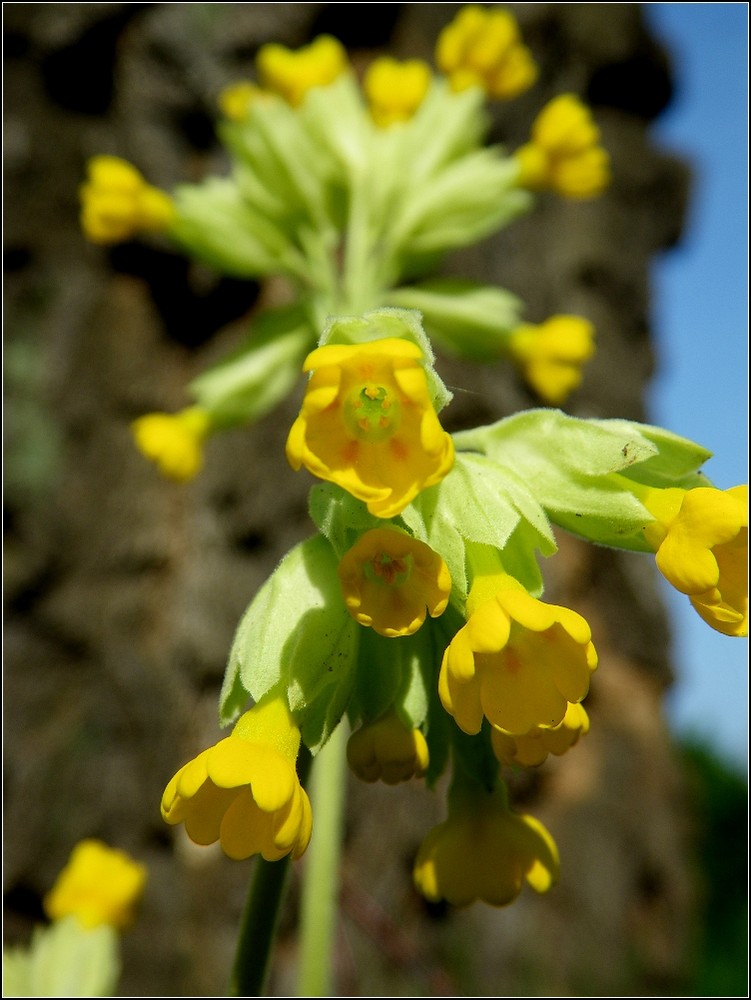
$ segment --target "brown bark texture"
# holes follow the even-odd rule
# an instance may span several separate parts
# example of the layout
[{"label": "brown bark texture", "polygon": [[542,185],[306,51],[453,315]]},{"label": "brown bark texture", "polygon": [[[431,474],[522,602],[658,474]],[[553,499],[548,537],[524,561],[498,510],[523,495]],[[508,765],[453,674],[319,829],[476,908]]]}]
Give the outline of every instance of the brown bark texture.
[{"label": "brown bark texture", "polygon": [[[6,167],[5,920],[6,942],[23,943],[41,914],[41,900],[79,838],[97,836],[148,864],[149,884],[135,926],[123,938],[122,996],[224,995],[253,862],[230,862],[216,848],[198,849],[160,819],[159,802],[167,780],[181,764],[224,735],[217,723],[217,697],[234,629],[250,600],[287,549],[312,532],[305,505],[311,477],[286,465],[283,445],[302,390],[254,426],[211,439],[204,472],[187,486],[165,482],[133,448],[128,422],[145,412],[186,406],[185,382],[243,338],[263,288],[217,277],[153,240],[105,250],[85,244],[78,225],[77,192],[88,156],[109,152],[133,161],[152,183],[165,187],[225,169],[213,128],[216,94],[227,83],[250,72],[258,46],[272,40],[296,47],[324,30],[341,37],[361,64],[382,50],[430,58],[436,35],[458,4],[15,4],[5,4]],[[411,886],[410,867],[424,833],[443,817],[443,797],[415,785],[392,788],[350,783],[336,955],[336,995],[679,995],[691,952],[695,892],[690,803],[662,712],[662,696],[671,679],[669,633],[652,558],[603,550],[561,535],[561,552],[546,564],[546,599],[573,607],[590,619],[601,660],[589,699],[592,731],[573,752],[514,782],[515,801],[547,824],[561,848],[562,881],[544,898],[527,891],[508,909],[427,907]],[[523,298],[531,323],[560,311],[585,315],[597,325],[598,352],[567,409],[577,415],[647,419],[642,396],[653,367],[649,308],[650,260],[680,237],[689,180],[687,166],[653,147],[648,126],[671,97],[668,59],[646,32],[639,4],[511,4],[541,68],[540,80],[524,97],[494,109],[493,137],[513,147],[525,141],[531,120],[546,100],[568,90],[591,104],[613,162],[613,187],[600,199],[580,204],[543,196],[532,214],[446,264],[448,271],[501,284]],[[457,393],[444,418],[449,431],[492,420],[537,403],[511,371],[439,358],[439,373]],[[293,874],[270,979],[273,996],[293,993],[301,860]]]}]

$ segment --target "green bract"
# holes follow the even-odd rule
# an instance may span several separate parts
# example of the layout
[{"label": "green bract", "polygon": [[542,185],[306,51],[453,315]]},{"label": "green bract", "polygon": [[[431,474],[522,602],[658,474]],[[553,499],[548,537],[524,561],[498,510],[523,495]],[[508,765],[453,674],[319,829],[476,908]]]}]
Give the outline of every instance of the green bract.
[{"label": "green bract", "polygon": [[708,482],[705,476],[697,477],[696,469],[711,455],[699,445],[660,429],[624,420],[573,418],[558,410],[541,409],[522,412],[491,425],[455,434],[456,449],[481,452],[501,469],[532,485],[535,498],[552,522],[594,542],[636,551],[651,551],[641,531],[653,518],[628,488],[628,477],[650,486],[679,486],[685,488]]}]

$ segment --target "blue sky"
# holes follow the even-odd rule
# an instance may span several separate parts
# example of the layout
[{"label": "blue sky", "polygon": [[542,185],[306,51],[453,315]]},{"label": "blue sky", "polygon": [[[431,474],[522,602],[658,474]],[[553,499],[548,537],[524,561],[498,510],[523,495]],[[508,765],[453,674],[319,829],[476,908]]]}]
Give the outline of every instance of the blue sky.
[{"label": "blue sky", "polygon": [[[725,489],[748,481],[748,7],[746,3],[659,3],[643,5],[650,30],[670,51],[675,85],[675,99],[651,127],[654,144],[688,158],[696,175],[687,225],[680,245],[658,256],[652,271],[653,295],[652,318],[658,364],[649,395],[650,420],[701,443],[715,453],[704,468],[716,486]],[[669,716],[677,731],[696,733],[708,738],[725,758],[746,768],[748,757],[748,641],[721,636],[707,627],[692,610],[687,599],[666,585],[665,594],[672,614],[675,637],[674,658],[679,678],[666,703]]]}]

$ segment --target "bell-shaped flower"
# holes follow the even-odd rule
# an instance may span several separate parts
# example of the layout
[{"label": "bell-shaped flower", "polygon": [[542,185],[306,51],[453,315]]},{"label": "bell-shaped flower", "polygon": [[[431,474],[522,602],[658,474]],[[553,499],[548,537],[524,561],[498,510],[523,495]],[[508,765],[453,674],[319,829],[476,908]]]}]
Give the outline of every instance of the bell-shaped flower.
[{"label": "bell-shaped flower", "polygon": [[368,102],[373,120],[380,127],[387,127],[392,124],[409,120],[425,98],[431,82],[432,74],[429,65],[421,60],[413,59],[400,62],[385,55],[373,61],[366,71],[363,80],[363,91]]},{"label": "bell-shaped flower", "polygon": [[472,609],[467,622],[455,635],[444,655],[439,678],[439,694],[443,705],[462,730],[470,734],[479,733],[484,716],[493,725],[512,735],[524,735],[537,726],[557,726],[564,718],[569,704],[581,701],[588,692],[591,673],[597,665],[597,655],[591,640],[591,631],[585,619],[570,609],[546,603],[532,597],[510,576],[501,573],[494,582],[482,577],[483,592],[492,585],[493,597],[477,601],[475,583],[468,599],[468,609]]},{"label": "bell-shaped flower", "polygon": [[571,315],[555,315],[539,325],[523,324],[512,331],[508,339],[508,349],[511,357],[521,371],[525,379],[541,399],[553,407],[562,404],[570,393],[579,386],[582,378],[582,367],[594,354],[594,325],[582,317]]},{"label": "bell-shaped flower", "polygon": [[128,240],[143,232],[161,232],[168,228],[175,214],[172,198],[164,192],[148,184],[139,171],[128,162],[117,157],[102,155],[89,160],[87,166],[88,179],[80,186],[81,212],[81,224],[85,235],[91,242],[104,245],[114,244]]},{"label": "bell-shaped flower", "polygon": [[330,84],[348,69],[349,64],[346,50],[337,39],[329,35],[320,35],[308,45],[294,51],[276,43],[265,44],[259,51],[256,60],[259,80],[263,87],[281,96],[292,106],[298,106],[311,88]]},{"label": "bell-shaped flower", "polygon": [[199,472],[203,462],[203,443],[210,429],[210,418],[207,412],[197,407],[191,407],[174,414],[160,413],[148,414],[136,419],[131,426],[136,445],[144,456],[154,462],[165,477],[181,482],[191,479]]},{"label": "bell-shaped flower", "polygon": [[563,720],[556,726],[535,726],[527,734],[513,736],[495,727],[491,727],[491,742],[496,757],[502,764],[529,767],[539,766],[545,761],[550,753],[560,756],[575,745],[589,729],[589,718],[583,706],[578,703],[569,703]]},{"label": "bell-shaped flower", "polygon": [[522,42],[516,18],[506,9],[487,10],[475,4],[463,8],[439,35],[436,48],[436,62],[440,70],[447,75],[453,90],[460,91],[478,85],[493,99],[511,99],[526,91],[536,80],[538,71],[531,53]]},{"label": "bell-shaped flower", "polygon": [[301,737],[283,697],[270,696],[241,716],[230,735],[182,767],[170,781],[164,793],[161,808],[163,818],[170,824],[184,822],[187,835],[197,844],[206,845],[218,842],[231,859],[241,860],[260,853],[267,861],[275,861],[291,853],[296,859],[306,850],[311,835],[312,818],[309,800],[297,777],[296,763]]},{"label": "bell-shaped flower", "polygon": [[451,578],[447,567],[442,558],[426,544],[399,530],[388,528],[378,528],[365,532],[340,560],[338,572],[347,609],[356,621],[386,637],[411,635],[422,626],[427,613],[436,618],[446,609],[451,590]]},{"label": "bell-shaped flower", "polygon": [[422,777],[427,770],[429,759],[427,743],[420,729],[407,728],[393,708],[378,720],[364,725],[350,736],[347,746],[347,759],[350,767],[361,780],[368,782],[382,781],[390,785],[409,780],[414,777]]},{"label": "bell-shaped flower", "polygon": [[465,906],[479,900],[494,906],[506,906],[515,900],[526,882],[538,893],[546,892],[559,877],[559,857],[555,842],[544,826],[531,816],[516,813],[510,809],[502,787],[489,792],[479,787],[453,789],[449,797],[449,817],[429,833],[419,849],[413,872],[415,886],[430,902],[444,900],[457,907]]},{"label": "bell-shaped flower", "polygon": [[550,101],[537,116],[532,126],[530,142],[518,149],[514,155],[519,166],[519,185],[532,191],[551,190],[564,197],[577,198],[590,198],[601,194],[610,183],[610,162],[608,152],[599,145],[600,133],[589,109],[574,94],[562,94]]},{"label": "bell-shaped flower", "polygon": [[244,122],[249,116],[251,107],[255,101],[264,97],[264,91],[250,80],[242,79],[228,85],[222,89],[218,96],[218,103],[220,110],[225,117],[236,122]]},{"label": "bell-shaped flower", "polygon": [[396,517],[420,491],[440,481],[450,471],[455,457],[451,436],[442,429],[430,397],[422,352],[414,342],[399,338],[388,338],[354,345],[328,345],[315,349],[306,359],[303,371],[314,371],[308,383],[300,414],[291,428],[286,445],[287,458],[295,471],[304,465],[312,474],[337,484],[367,504],[370,514],[385,518]]},{"label": "bell-shaped flower", "polygon": [[714,629],[728,636],[744,636],[748,634],[748,488],[744,485],[724,491],[711,487],[690,489],[653,489],[637,495],[656,520],[644,529],[645,538],[655,549],[657,566],[665,578],[679,591],[689,596],[692,605],[701,617]]},{"label": "bell-shaped flower", "polygon": [[44,908],[49,918],[56,921],[73,915],[84,928],[106,925],[121,931],[131,923],[135,905],[142,895],[147,877],[146,866],[135,861],[124,851],[112,848],[97,839],[85,839],[78,843],[49,893],[44,897]]}]

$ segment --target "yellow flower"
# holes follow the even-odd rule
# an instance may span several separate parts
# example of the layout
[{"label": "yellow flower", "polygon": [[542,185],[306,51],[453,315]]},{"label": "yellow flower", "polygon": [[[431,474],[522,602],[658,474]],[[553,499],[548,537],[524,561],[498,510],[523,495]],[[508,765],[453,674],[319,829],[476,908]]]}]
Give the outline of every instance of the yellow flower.
[{"label": "yellow flower", "polygon": [[312,87],[329,85],[347,70],[348,62],[346,50],[336,38],[328,35],[320,35],[310,44],[295,51],[275,43],[264,45],[258,52],[256,64],[260,81],[264,87],[281,96],[291,105],[296,106],[301,103],[305,95]]},{"label": "yellow flower", "polygon": [[442,429],[431,402],[420,347],[402,338],[389,338],[356,345],[328,345],[314,350],[306,360],[302,370],[312,372],[300,413],[289,433],[285,452],[292,467],[297,470],[303,465],[314,475],[335,483],[366,503],[371,514],[385,518],[395,517],[422,490],[440,481],[451,469],[454,459],[453,439]]},{"label": "yellow flower", "polygon": [[347,610],[358,622],[387,637],[411,635],[421,627],[428,612],[436,618],[445,610],[451,591],[451,578],[446,565],[439,555],[427,545],[398,530],[380,528],[368,531],[348,550],[340,561],[338,571]]},{"label": "yellow flower", "polygon": [[[590,674],[598,663],[588,623],[573,610],[542,602],[530,596],[512,577],[502,574],[489,579],[482,576],[473,586],[467,604],[469,619],[454,637],[444,655],[439,678],[439,693],[443,704],[462,730],[470,734],[479,732],[484,714],[491,724],[513,735],[524,735],[537,726],[555,727],[564,719],[569,702],[578,703],[588,692]],[[494,595],[486,600],[488,591]]]},{"label": "yellow flower", "polygon": [[530,51],[522,44],[517,22],[510,12],[504,9],[488,11],[474,4],[462,9],[454,20],[442,30],[437,41],[436,60],[438,66],[448,77],[453,90],[460,91],[472,86],[481,86],[492,99],[510,99],[526,91],[536,80],[538,71]]},{"label": "yellow flower", "polygon": [[461,789],[461,794],[449,797],[449,818],[432,830],[421,844],[412,874],[417,888],[429,901],[445,900],[455,906],[465,906],[480,900],[495,906],[509,905],[519,894],[525,881],[538,893],[546,892],[559,877],[559,859],[556,844],[544,826],[533,817],[512,812],[499,788],[489,793],[481,789]]},{"label": "yellow flower", "polygon": [[283,698],[272,697],[258,704],[241,716],[230,735],[182,767],[170,781],[164,793],[161,808],[163,818],[170,824],[184,822],[187,834],[196,844],[207,845],[219,841],[224,852],[232,859],[241,860],[258,853],[270,862],[291,853],[296,859],[306,850],[311,835],[312,819],[309,800],[298,779],[295,765],[300,743],[300,733]]},{"label": "yellow flower", "polygon": [[131,426],[136,445],[145,457],[155,462],[164,476],[177,481],[187,481],[198,473],[203,463],[203,442],[209,431],[210,419],[206,411],[192,406],[175,414],[157,413],[147,414],[135,420]]},{"label": "yellow flower", "polygon": [[565,197],[576,198],[590,198],[601,194],[610,183],[610,162],[608,154],[599,144],[600,132],[593,119],[591,112],[574,94],[564,94],[555,98],[544,107],[533,123],[530,142],[522,147],[514,154],[519,166],[519,185],[530,190],[551,190]]},{"label": "yellow flower", "polygon": [[655,549],[657,566],[668,581],[680,592],[688,595],[695,610],[714,629],[728,636],[744,636],[748,634],[748,563],[747,540],[748,516],[748,488],[744,485],[724,491],[713,488],[647,490],[637,495],[656,520],[643,531],[647,541]]},{"label": "yellow flower", "polygon": [[244,121],[248,118],[251,106],[256,99],[263,95],[263,90],[249,80],[240,80],[225,87],[218,96],[218,104],[221,111],[226,117],[233,121],[240,122]]},{"label": "yellow flower", "polygon": [[423,101],[431,83],[431,69],[425,62],[415,59],[400,62],[390,57],[377,58],[368,68],[363,78],[363,90],[368,101],[374,122],[381,127],[386,127],[394,123],[409,120]]},{"label": "yellow flower", "polygon": [[512,331],[508,343],[510,355],[538,396],[550,405],[559,405],[579,386],[582,377],[581,366],[592,357],[595,349],[593,341],[595,333],[593,324],[584,318],[571,315],[555,315],[539,325],[523,324]]},{"label": "yellow flower", "polygon": [[172,199],[164,192],[148,184],[138,170],[126,161],[113,156],[98,156],[87,161],[88,179],[80,186],[81,210],[81,224],[85,235],[92,242],[105,245],[118,243],[132,238],[141,232],[162,231],[168,227],[174,215]]},{"label": "yellow flower", "polygon": [[347,745],[347,757],[350,767],[361,780],[368,782],[381,780],[390,786],[415,777],[422,777],[427,770],[429,758],[427,744],[420,730],[405,727],[394,708],[373,723],[367,724],[352,734]]},{"label": "yellow flower", "polygon": [[560,756],[577,743],[581,736],[589,731],[589,718],[583,706],[577,703],[569,703],[563,720],[555,727],[537,726],[524,735],[512,736],[495,727],[491,727],[491,739],[494,752],[497,758],[502,764],[529,767],[538,766],[546,760],[549,753]]},{"label": "yellow flower", "polygon": [[72,915],[87,929],[102,925],[108,925],[120,931],[132,922],[134,908],[143,891],[147,877],[146,866],[136,862],[124,851],[113,849],[97,839],[84,839],[76,845],[67,864],[58,877],[52,889],[44,898],[44,908],[51,920],[59,920]]}]

